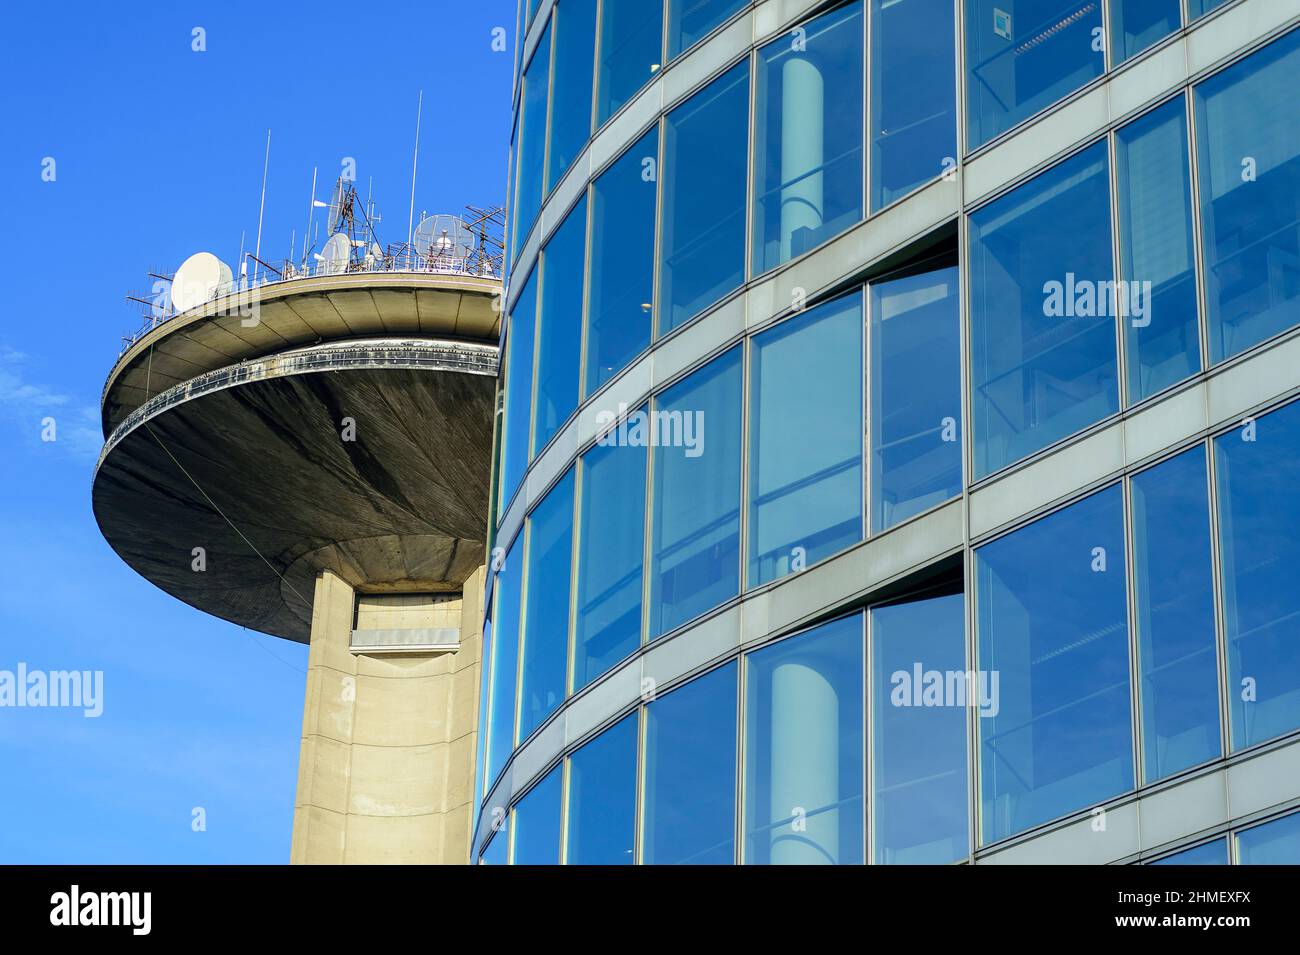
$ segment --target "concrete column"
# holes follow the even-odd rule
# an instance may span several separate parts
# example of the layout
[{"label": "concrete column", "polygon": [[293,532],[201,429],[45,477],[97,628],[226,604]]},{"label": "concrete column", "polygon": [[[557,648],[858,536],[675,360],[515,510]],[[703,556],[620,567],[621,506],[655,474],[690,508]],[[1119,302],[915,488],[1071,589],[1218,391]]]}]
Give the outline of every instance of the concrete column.
[{"label": "concrete column", "polygon": [[839,808],[835,808],[813,815],[802,815],[839,801],[838,700],[833,686],[817,669],[804,663],[790,662],[779,665],[772,674],[771,779],[771,819],[783,819],[795,815],[794,822],[779,826],[771,831],[771,863],[776,864],[826,864],[838,859],[839,835]]},{"label": "concrete column", "polygon": [[824,91],[821,71],[803,54],[792,54],[782,67],[781,180],[792,184],[782,189],[780,234],[782,261],[789,259],[793,254],[792,239],[801,228],[819,229],[823,223],[824,174],[820,168],[824,160]]},{"label": "concrete column", "polygon": [[291,858],[294,863],[468,863],[469,853],[481,622],[481,569],[466,582],[464,597],[431,605],[429,620],[408,608],[412,601],[394,598],[394,617],[407,617],[412,627],[459,626],[461,643],[457,651],[353,654],[350,643],[356,597],[346,582],[327,570],[318,577],[314,603],[294,831]]}]

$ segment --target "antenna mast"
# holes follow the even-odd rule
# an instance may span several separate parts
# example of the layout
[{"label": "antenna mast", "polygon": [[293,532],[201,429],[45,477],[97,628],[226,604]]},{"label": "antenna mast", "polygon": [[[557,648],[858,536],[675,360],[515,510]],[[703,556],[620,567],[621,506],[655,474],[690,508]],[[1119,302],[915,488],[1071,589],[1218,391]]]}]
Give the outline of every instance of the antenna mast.
[{"label": "antenna mast", "polygon": [[408,248],[413,240],[414,218],[414,204],[416,180],[416,175],[418,164],[418,154],[420,123],[422,111],[422,90],[420,90],[417,108],[417,120],[413,159],[410,207],[408,219]]}]

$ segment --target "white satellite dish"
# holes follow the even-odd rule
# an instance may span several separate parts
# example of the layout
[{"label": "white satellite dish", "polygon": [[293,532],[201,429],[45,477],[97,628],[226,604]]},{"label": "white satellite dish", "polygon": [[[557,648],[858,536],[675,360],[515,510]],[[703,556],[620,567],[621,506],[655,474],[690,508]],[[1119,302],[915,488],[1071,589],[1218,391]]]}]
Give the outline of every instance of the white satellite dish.
[{"label": "white satellite dish", "polygon": [[333,234],[337,229],[341,219],[344,197],[344,180],[340,179],[336,183],[328,206],[327,223],[327,232]]},{"label": "white satellite dish", "polygon": [[377,243],[372,242],[364,257],[364,263],[367,270],[374,270],[383,262],[383,252]]},{"label": "white satellite dish", "polygon": [[171,285],[171,302],[179,313],[209,302],[222,288],[230,288],[233,280],[232,268],[209,252],[200,252],[188,257],[176,272]]},{"label": "white satellite dish", "polygon": [[417,253],[423,256],[446,256],[465,258],[473,254],[475,247],[475,237],[459,217],[450,215],[435,215],[423,217],[415,230],[413,240]]},{"label": "white satellite dish", "polygon": [[346,271],[350,258],[351,242],[345,233],[334,233],[326,243],[321,253],[315,256],[320,265],[318,272],[325,274],[336,274]]}]

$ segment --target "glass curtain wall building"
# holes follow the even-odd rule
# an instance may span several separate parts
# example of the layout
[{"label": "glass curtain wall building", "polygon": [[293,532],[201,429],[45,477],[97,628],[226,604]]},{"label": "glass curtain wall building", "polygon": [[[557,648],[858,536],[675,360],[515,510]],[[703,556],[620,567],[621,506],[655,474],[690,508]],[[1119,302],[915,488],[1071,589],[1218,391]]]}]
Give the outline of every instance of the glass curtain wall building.
[{"label": "glass curtain wall building", "polygon": [[487,615],[475,862],[584,864],[1233,863],[1300,861],[1300,588],[1300,216],[1300,2],[1268,0],[874,0],[747,3],[736,0],[541,0],[526,4],[516,83],[510,249]]}]

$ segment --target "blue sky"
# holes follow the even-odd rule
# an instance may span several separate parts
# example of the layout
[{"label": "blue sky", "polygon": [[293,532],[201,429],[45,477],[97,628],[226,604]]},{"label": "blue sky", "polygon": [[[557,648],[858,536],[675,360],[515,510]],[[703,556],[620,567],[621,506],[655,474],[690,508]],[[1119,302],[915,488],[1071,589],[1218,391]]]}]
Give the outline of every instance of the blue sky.
[{"label": "blue sky", "polygon": [[[130,571],[100,537],[90,507],[91,474],[100,445],[97,399],[124,335],[140,322],[123,295],[148,289],[147,271],[172,271],[191,253],[205,248],[234,264],[243,230],[255,241],[266,130],[272,135],[262,257],[285,258],[292,230],[305,227],[313,165],[321,168],[317,195],[324,199],[344,157],[354,157],[362,193],[373,176],[384,242],[405,238],[417,94],[425,91],[415,215],[504,202],[515,8],[513,0],[296,4],[238,2],[102,4],[12,4],[0,35],[0,77],[5,94],[5,146],[0,153],[10,270],[0,302],[0,668],[103,670],[104,713],[90,720],[80,710],[0,708],[0,863],[284,862],[288,860],[307,648],[234,627],[176,601]],[[57,441],[41,441],[41,419],[57,421]],[[508,34],[510,52],[493,52],[492,30]],[[206,52],[191,50],[194,27],[206,30]],[[207,831],[192,831],[193,808],[205,809]],[[45,157],[55,159],[55,181],[41,181]]]}]

